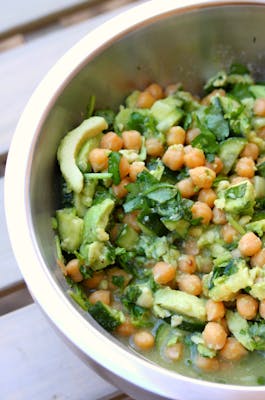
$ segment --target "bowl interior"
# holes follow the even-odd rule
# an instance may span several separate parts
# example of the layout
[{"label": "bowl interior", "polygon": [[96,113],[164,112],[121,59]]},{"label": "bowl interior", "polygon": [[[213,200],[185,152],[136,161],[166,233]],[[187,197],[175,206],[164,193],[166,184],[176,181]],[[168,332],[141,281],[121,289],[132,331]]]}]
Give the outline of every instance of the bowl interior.
[{"label": "bowl interior", "polygon": [[[56,152],[59,142],[63,135],[78,124],[85,115],[90,96],[95,95],[97,108],[108,108],[117,109],[127,94],[135,88],[142,88],[149,83],[156,82],[165,85],[181,81],[185,89],[200,94],[203,82],[220,69],[229,67],[231,63],[241,63],[247,65],[257,80],[265,79],[265,55],[264,48],[265,26],[265,4],[232,4],[215,5],[217,4],[188,7],[184,12],[176,5],[174,9],[159,16],[148,19],[148,15],[143,17],[143,22],[134,26],[133,22],[128,21],[128,31],[106,41],[95,55],[87,54],[85,45],[83,49],[84,55],[82,65],[77,65],[74,72],[64,77],[62,84],[53,97],[40,119],[39,128],[35,133],[28,164],[29,193],[26,193],[32,226],[33,235],[47,273],[51,275],[59,289],[66,293],[66,283],[56,263],[53,233],[50,220],[59,204],[58,195],[58,168],[56,162]],[[33,293],[37,299],[39,294]]]}]

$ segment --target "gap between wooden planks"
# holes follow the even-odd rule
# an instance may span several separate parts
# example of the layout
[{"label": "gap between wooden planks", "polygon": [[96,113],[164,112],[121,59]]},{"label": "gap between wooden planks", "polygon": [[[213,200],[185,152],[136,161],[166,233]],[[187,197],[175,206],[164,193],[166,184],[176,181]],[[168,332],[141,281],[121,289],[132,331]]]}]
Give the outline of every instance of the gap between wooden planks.
[{"label": "gap between wooden planks", "polygon": [[121,393],[113,386],[102,379],[89,367],[82,362],[63,342],[55,333],[36,305],[32,304],[17,311],[5,315],[0,318],[0,366],[1,372],[0,377],[1,399],[10,400],[27,400],[31,399],[46,400],[50,399],[57,400],[129,400],[128,396]]}]

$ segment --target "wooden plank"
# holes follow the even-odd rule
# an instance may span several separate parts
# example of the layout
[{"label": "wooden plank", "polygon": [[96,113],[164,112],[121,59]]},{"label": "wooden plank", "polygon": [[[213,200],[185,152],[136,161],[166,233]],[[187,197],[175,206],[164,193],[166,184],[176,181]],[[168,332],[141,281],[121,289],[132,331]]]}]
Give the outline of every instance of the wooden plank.
[{"label": "wooden plank", "polygon": [[1,372],[0,377],[1,399],[10,400],[27,400],[32,399],[45,400],[49,399],[66,400],[86,400],[109,399],[118,396],[119,392],[116,388],[102,379],[90,368],[81,361],[68,348],[54,332],[36,305],[33,304],[17,311],[8,314],[0,318],[0,366]]},{"label": "wooden plank", "polygon": [[63,13],[70,9],[72,10],[79,7],[82,5],[90,6],[91,0],[44,0],[28,0],[23,2],[20,0],[11,0],[3,2],[1,11],[0,16],[0,35],[6,32],[13,31],[24,25],[29,24],[37,20],[46,18],[46,19],[50,16]]},{"label": "wooden plank", "polygon": [[33,303],[33,300],[26,287],[25,284],[20,284],[22,285],[18,285],[15,287],[13,286],[9,291],[3,292],[2,291],[2,296],[0,296],[0,317],[3,315],[21,308]]},{"label": "wooden plank", "polygon": [[5,218],[4,207],[4,178],[1,178],[0,181],[0,234],[1,241],[0,239],[0,299],[3,293],[9,290],[13,287],[21,285],[23,281],[22,276],[19,270],[12,251],[11,245],[9,240]]},{"label": "wooden plank", "polygon": [[[145,1],[141,0],[132,3],[121,8],[110,11],[94,18],[73,26],[49,33],[43,37],[37,38],[23,45],[0,54],[0,75],[2,78],[1,85],[0,118],[0,155],[8,151],[12,136],[19,117],[27,101],[39,82],[56,61],[75,43],[90,31],[115,15],[129,8],[134,4],[139,4]],[[41,55],[41,64],[39,61],[39,55]]]}]

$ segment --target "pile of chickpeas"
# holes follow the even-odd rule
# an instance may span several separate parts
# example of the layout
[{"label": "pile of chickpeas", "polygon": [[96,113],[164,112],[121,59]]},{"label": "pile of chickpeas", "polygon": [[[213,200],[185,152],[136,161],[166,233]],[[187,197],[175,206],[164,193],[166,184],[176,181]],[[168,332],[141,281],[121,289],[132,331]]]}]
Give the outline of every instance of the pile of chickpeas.
[{"label": "pile of chickpeas", "polygon": [[[186,131],[180,126],[172,126],[166,134],[166,143],[162,143],[156,138],[148,138],[145,143],[147,155],[151,157],[159,157],[166,167],[173,171],[179,171],[184,167],[188,168],[189,176],[176,184],[183,198],[195,200],[191,208],[193,218],[201,218],[202,225],[214,224],[221,227],[221,235],[225,243],[229,244],[238,240],[238,246],[236,250],[239,256],[249,257],[251,267],[263,267],[265,263],[265,250],[262,246],[262,241],[255,233],[249,232],[241,236],[228,222],[224,211],[214,206],[217,198],[216,188],[212,186],[215,178],[222,170],[223,164],[220,158],[216,156],[213,162],[208,162],[203,151],[198,148],[192,147],[191,142],[200,132],[198,128],[193,128]],[[189,235],[184,243],[176,266],[160,261],[151,266],[154,279],[158,284],[167,285],[195,296],[203,296],[203,287],[200,273],[210,273],[212,266],[210,261],[199,272],[195,257],[200,253],[196,242],[202,231],[200,227],[194,227],[189,230]],[[218,351],[218,357],[209,358],[198,355],[194,361],[196,366],[205,371],[218,371],[222,362],[239,360],[249,352],[230,334],[225,317],[226,307],[224,302],[208,299],[206,303],[207,322],[202,333],[203,339],[208,348]],[[80,261],[76,259],[69,262],[66,266],[66,274],[70,275],[74,281],[79,282],[89,291],[89,301],[93,304],[99,301],[118,309],[121,305],[112,294],[117,289],[112,280],[113,275],[123,276],[127,285],[131,280],[131,275],[116,266],[96,273],[89,279],[84,279],[79,271]],[[94,172],[103,172],[108,170],[108,156],[111,151],[118,151],[122,149],[133,150],[138,153],[142,146],[142,136],[137,130],[126,130],[119,135],[111,130],[102,137],[99,148],[93,149],[89,155],[89,161]],[[237,183],[246,179],[251,181],[255,174],[256,163],[260,161],[260,151],[258,145],[250,142],[245,145],[235,166],[233,175],[229,177],[230,183]],[[151,350],[155,345],[155,339],[152,330],[146,329],[139,329],[134,326],[128,315],[125,321],[116,330],[116,334],[125,337],[130,337],[134,346],[141,351]],[[126,186],[137,179],[137,175],[146,168],[145,163],[141,161],[134,161],[130,163],[124,155],[120,159],[119,167],[121,182],[117,185],[112,185],[112,189],[115,196],[120,199],[124,198],[128,193]],[[265,319],[265,300],[259,301],[249,294],[239,293],[235,299],[235,307],[239,314],[247,320],[253,320],[258,314]],[[158,84],[153,83],[140,93],[136,107],[141,108],[150,108],[156,100],[163,98],[174,91],[175,86],[171,85],[164,90]],[[183,357],[184,345],[180,341],[166,348],[165,353],[169,360],[177,361]],[[123,222],[128,224],[137,232],[141,231],[137,221],[138,211],[124,214]],[[253,112],[257,116],[265,117],[265,99],[259,99],[255,101]],[[202,100],[202,104],[209,104],[211,97],[217,94],[221,96],[226,93],[221,89],[213,92]],[[110,236],[113,242],[116,234],[114,226]],[[257,133],[260,137],[265,138],[265,129]]]}]

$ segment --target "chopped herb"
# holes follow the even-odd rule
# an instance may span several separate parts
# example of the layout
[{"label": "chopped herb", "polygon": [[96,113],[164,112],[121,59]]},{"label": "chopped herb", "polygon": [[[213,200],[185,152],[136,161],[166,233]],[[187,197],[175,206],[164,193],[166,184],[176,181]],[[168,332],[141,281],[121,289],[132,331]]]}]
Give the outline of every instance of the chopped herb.
[{"label": "chopped herb", "polygon": [[120,166],[121,154],[118,152],[114,152],[113,150],[109,155],[108,160],[109,158],[108,165],[108,171],[111,175],[112,173],[112,178],[114,185],[118,185],[119,184],[121,180],[120,175]]}]

